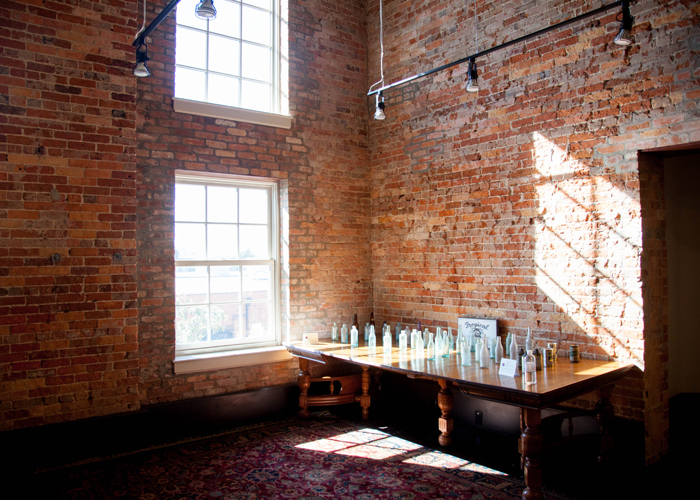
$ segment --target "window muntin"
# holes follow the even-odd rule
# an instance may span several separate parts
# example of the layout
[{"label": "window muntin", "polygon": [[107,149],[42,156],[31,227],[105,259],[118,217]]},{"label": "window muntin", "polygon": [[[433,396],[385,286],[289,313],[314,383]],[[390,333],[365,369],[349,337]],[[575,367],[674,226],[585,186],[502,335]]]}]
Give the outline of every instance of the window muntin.
[{"label": "window muntin", "polygon": [[249,347],[277,345],[279,341],[278,308],[279,286],[277,261],[278,233],[276,217],[277,187],[273,181],[208,178],[178,173],[175,188],[175,228],[176,348],[179,354],[184,354]]},{"label": "window muntin", "polygon": [[280,113],[278,55],[278,35],[275,20],[278,0],[216,0],[217,18],[211,22],[195,18],[194,11],[198,0],[182,0],[177,7],[175,97],[265,112]]}]

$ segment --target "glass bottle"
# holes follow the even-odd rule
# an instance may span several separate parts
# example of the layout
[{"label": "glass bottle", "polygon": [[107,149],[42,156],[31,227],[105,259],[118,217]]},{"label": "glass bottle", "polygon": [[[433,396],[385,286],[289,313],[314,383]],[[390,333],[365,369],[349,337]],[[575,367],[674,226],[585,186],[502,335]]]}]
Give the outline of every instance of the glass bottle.
[{"label": "glass bottle", "polygon": [[383,348],[386,350],[391,350],[392,346],[392,339],[391,334],[389,329],[387,329],[383,336]]},{"label": "glass bottle", "polygon": [[337,342],[338,340],[338,327],[337,323],[333,323],[332,332],[332,342]]},{"label": "glass bottle", "polygon": [[479,362],[480,362],[481,345],[481,341],[479,338],[475,338],[473,346],[474,356],[474,361],[478,363]]},{"label": "glass bottle", "polygon": [[450,350],[456,349],[455,348],[455,339],[453,336],[451,327],[448,327],[447,331],[448,333],[448,337],[450,344]]},{"label": "glass bottle", "polygon": [[505,345],[505,356],[509,358],[510,358],[510,349],[512,334],[511,332],[508,332]]},{"label": "glass bottle", "polygon": [[443,348],[442,355],[444,358],[448,358],[450,354],[451,345],[450,344],[450,337],[447,332],[448,331],[443,331]]},{"label": "glass bottle", "polygon": [[413,351],[416,347],[416,339],[418,334],[416,329],[413,329],[411,333],[410,343],[410,347]]},{"label": "glass bottle", "polygon": [[519,349],[517,344],[515,335],[513,334],[511,337],[511,341],[509,351],[509,358],[512,360],[516,360],[518,356]]},{"label": "glass bottle", "polygon": [[489,358],[491,359],[495,359],[495,353],[496,347],[495,349],[496,343],[496,338],[492,338],[494,339],[489,339]]},{"label": "glass bottle", "polygon": [[395,331],[396,340],[398,343],[401,330],[401,323],[397,323]]},{"label": "glass bottle", "polygon": [[347,324],[343,324],[341,330],[341,342],[344,343],[348,343],[348,329]]},{"label": "glass bottle", "polygon": [[418,358],[423,358],[424,356],[424,342],[422,336],[418,333],[416,340],[416,354]]},{"label": "glass bottle", "polygon": [[442,337],[436,333],[435,338],[435,351],[436,357],[438,357],[442,356]]},{"label": "glass bottle", "polygon": [[488,351],[487,344],[486,342],[482,341],[481,350],[479,357],[480,367],[483,368],[488,368],[489,366],[489,355]]},{"label": "glass bottle", "polygon": [[500,336],[498,336],[496,341],[495,354],[495,361],[499,366],[504,355],[504,350],[502,345]]},{"label": "glass bottle", "polygon": [[407,350],[407,333],[408,328],[405,329],[399,336],[399,351],[402,352],[406,352]]},{"label": "glass bottle", "polygon": [[355,325],[353,325],[351,331],[351,347],[358,347],[359,345],[359,332]]},{"label": "glass bottle", "polygon": [[375,319],[374,321],[374,316],[373,312],[371,312],[370,317],[369,325],[371,326],[375,326],[376,329]]},{"label": "glass bottle", "polygon": [[[460,329],[458,329],[458,331],[455,343],[455,348],[457,352],[457,354],[461,355],[462,337],[462,333]],[[449,329],[451,332],[451,327]]]},{"label": "glass bottle", "polygon": [[352,325],[353,326],[358,330],[358,334],[359,334],[359,330],[358,315],[354,313]]},{"label": "glass bottle", "polygon": [[367,342],[369,338],[369,333],[370,325],[367,321],[364,330],[364,336],[365,342]]},{"label": "glass bottle", "polygon": [[527,355],[523,359],[523,378],[525,385],[533,385],[537,383],[536,366],[536,362],[532,350],[527,350]]},{"label": "glass bottle", "polygon": [[468,342],[463,342],[461,345],[461,366],[471,366],[471,347]]},{"label": "glass bottle", "polygon": [[433,341],[433,337],[431,332],[429,335],[429,339],[427,347],[428,353],[428,360],[435,360],[435,344]]},{"label": "glass bottle", "polygon": [[376,349],[376,336],[374,326],[370,326],[369,329],[369,337],[368,335],[369,348],[373,350]]},{"label": "glass bottle", "polygon": [[527,338],[526,336],[525,346],[525,350],[528,351],[534,351],[534,345],[531,333],[531,329],[532,328],[528,327]]}]

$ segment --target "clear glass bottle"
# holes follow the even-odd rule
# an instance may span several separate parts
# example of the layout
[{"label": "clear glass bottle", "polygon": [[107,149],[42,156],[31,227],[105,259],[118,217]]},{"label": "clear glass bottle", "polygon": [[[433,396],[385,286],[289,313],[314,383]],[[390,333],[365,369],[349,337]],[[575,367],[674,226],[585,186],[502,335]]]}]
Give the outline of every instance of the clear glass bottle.
[{"label": "clear glass bottle", "polygon": [[453,336],[451,327],[448,327],[447,331],[448,333],[448,338],[450,342],[450,350],[452,350],[456,348],[455,343],[455,339]]},{"label": "clear glass bottle", "polygon": [[531,329],[532,328],[528,327],[527,338],[526,336],[525,346],[525,350],[528,351],[533,351],[534,353],[534,343],[532,338]]},{"label": "clear glass bottle", "polygon": [[407,350],[407,333],[408,328],[405,329],[399,336],[399,351],[402,352],[406,352]]},{"label": "clear glass bottle", "polygon": [[424,357],[424,342],[422,336],[418,333],[416,340],[416,355],[419,359]]},{"label": "clear glass bottle", "polygon": [[395,331],[396,342],[398,343],[400,334],[402,330],[401,329],[401,323],[397,323]]},{"label": "clear glass bottle", "polygon": [[367,321],[364,330],[364,336],[365,342],[368,342],[369,336],[370,325]]},{"label": "clear glass bottle", "polygon": [[410,344],[411,351],[412,349],[413,351],[416,347],[416,340],[418,333],[416,329],[413,329],[411,333]]},{"label": "clear glass bottle", "polygon": [[350,336],[351,336],[351,347],[358,347],[359,345],[359,332],[355,325],[353,325]]},{"label": "clear glass bottle", "polygon": [[490,359],[489,356],[487,344],[487,341],[482,341],[481,350],[479,357],[479,361],[481,369],[482,368],[488,368]]},{"label": "clear glass bottle", "polygon": [[536,366],[536,362],[532,350],[527,350],[527,354],[523,358],[523,378],[525,385],[533,385],[537,383]]},{"label": "clear glass bottle", "polygon": [[392,339],[391,334],[389,329],[387,329],[384,334],[383,337],[383,348],[386,350],[391,350],[392,346]]},{"label": "clear glass bottle", "polygon": [[494,339],[489,339],[489,358],[491,359],[495,359],[495,353],[496,347],[495,349],[496,343],[496,338],[492,338]]},{"label": "clear glass bottle", "polygon": [[438,357],[442,356],[442,337],[436,333],[435,338],[435,351],[436,357]]},{"label": "clear glass bottle", "polygon": [[512,334],[511,332],[508,332],[505,345],[505,356],[509,358],[510,358],[510,349]]},{"label": "clear glass bottle", "polygon": [[369,328],[368,343],[370,349],[372,350],[376,349],[376,336],[374,326],[370,326]]},{"label": "clear glass bottle", "polygon": [[509,358],[512,360],[517,360],[519,349],[518,344],[517,344],[515,335],[513,334],[511,337],[511,342],[509,352]]},{"label": "clear glass bottle", "polygon": [[496,338],[495,357],[495,361],[499,366],[504,355],[504,350],[502,345],[500,336]]},{"label": "clear glass bottle", "polygon": [[348,329],[347,324],[343,324],[341,330],[341,342],[344,343],[348,343],[349,339],[348,338]]},{"label": "clear glass bottle", "polygon": [[448,358],[450,354],[451,345],[450,344],[450,337],[447,332],[448,331],[443,331],[442,337],[443,336],[442,348],[443,346],[442,355],[444,358]]},{"label": "clear glass bottle", "polygon": [[461,347],[461,366],[471,366],[471,347],[468,342],[462,342]]},{"label": "clear glass bottle", "polygon": [[337,323],[333,323],[332,332],[332,342],[337,342],[338,340],[338,327]]},{"label": "clear glass bottle", "polygon": [[428,360],[435,360],[435,355],[436,347],[434,342],[432,333],[430,333],[427,347],[428,355],[427,353]]},{"label": "clear glass bottle", "polygon": [[473,346],[474,357],[474,361],[478,363],[479,362],[480,362],[481,345],[481,341],[479,338],[475,338]]}]

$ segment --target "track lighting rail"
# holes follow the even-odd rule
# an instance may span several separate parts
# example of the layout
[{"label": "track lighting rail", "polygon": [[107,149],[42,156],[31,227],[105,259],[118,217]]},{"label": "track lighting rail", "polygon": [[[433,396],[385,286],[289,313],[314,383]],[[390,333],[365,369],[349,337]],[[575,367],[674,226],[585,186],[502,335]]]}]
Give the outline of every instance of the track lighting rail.
[{"label": "track lighting rail", "polygon": [[169,15],[171,11],[175,9],[180,0],[171,0],[156,17],[134,40],[132,43],[132,46],[137,47],[141,45],[145,44],[145,38],[158,27],[161,22]]},{"label": "track lighting rail", "polygon": [[[581,20],[607,11],[617,7],[622,7],[623,11],[623,16],[629,16],[628,5],[630,0],[621,0],[610,4],[602,6],[591,11],[523,36],[504,43],[499,45],[465,57],[436,68],[420,73],[371,91],[367,93],[368,96],[381,93],[387,90],[397,87],[444,70],[474,60],[478,57],[482,57],[494,52],[541,35],[548,32],[576,22]],[[627,14],[624,13],[627,8]]]}]

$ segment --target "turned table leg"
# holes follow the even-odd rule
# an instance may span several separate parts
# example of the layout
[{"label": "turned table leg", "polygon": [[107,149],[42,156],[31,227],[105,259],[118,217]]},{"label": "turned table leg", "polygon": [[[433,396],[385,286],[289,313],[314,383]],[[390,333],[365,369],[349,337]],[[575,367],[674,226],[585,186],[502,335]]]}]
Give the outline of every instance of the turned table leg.
[{"label": "turned table leg", "polygon": [[602,464],[606,463],[610,460],[613,444],[613,438],[610,427],[614,416],[614,409],[610,402],[610,398],[613,391],[613,385],[608,385],[598,390],[599,400],[595,406],[597,424],[598,423],[601,435],[601,444],[598,458],[598,462]]},{"label": "turned table leg", "polygon": [[524,423],[525,427],[522,433],[522,455],[524,466],[524,472],[526,488],[523,491],[522,496],[523,500],[542,500],[543,496],[541,488],[542,483],[541,464],[541,457],[543,449],[543,436],[540,429],[541,415],[539,410],[526,408],[523,410],[524,416]]},{"label": "turned table leg", "polygon": [[438,394],[438,406],[442,413],[439,419],[439,429],[441,433],[439,437],[439,444],[444,447],[450,446],[452,443],[451,433],[453,429],[453,420],[450,413],[453,406],[453,397],[449,386],[451,382],[440,379],[438,382],[441,388]]},{"label": "turned table leg", "polygon": [[298,385],[300,389],[298,416],[302,418],[308,418],[310,414],[308,407],[308,390],[310,386],[310,375],[308,370],[309,366],[309,360],[299,357],[298,359],[300,371],[299,374]]},{"label": "turned table leg", "polygon": [[360,404],[362,408],[362,420],[369,420],[369,408],[371,403],[370,398],[369,392],[370,384],[370,380],[369,367],[365,366],[362,366],[362,394],[360,397]]}]

